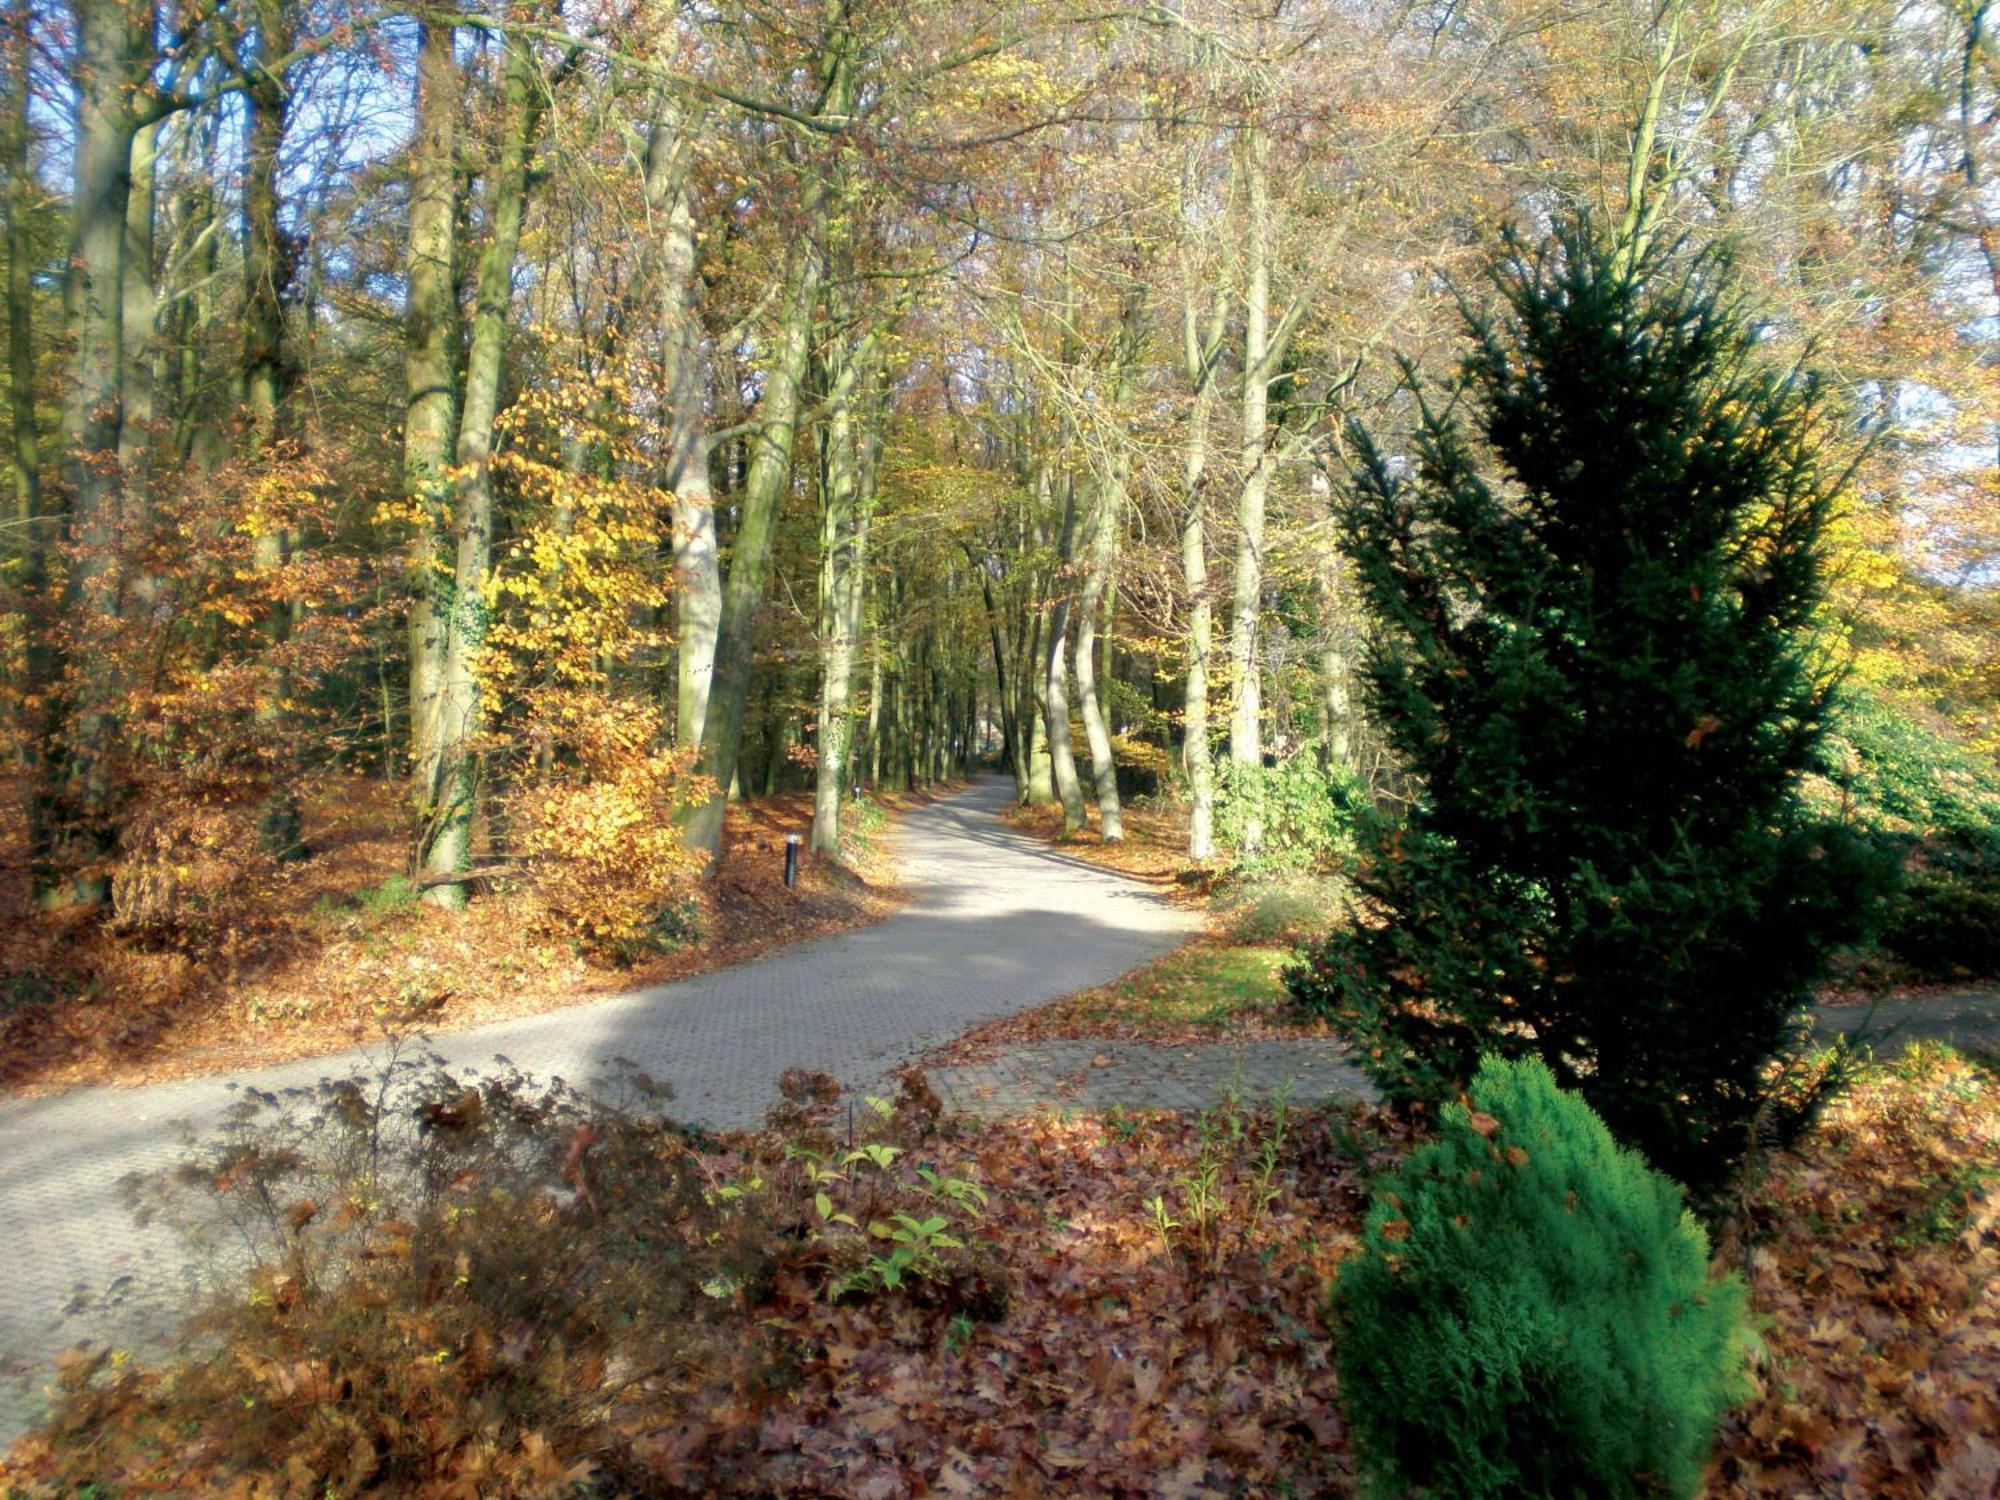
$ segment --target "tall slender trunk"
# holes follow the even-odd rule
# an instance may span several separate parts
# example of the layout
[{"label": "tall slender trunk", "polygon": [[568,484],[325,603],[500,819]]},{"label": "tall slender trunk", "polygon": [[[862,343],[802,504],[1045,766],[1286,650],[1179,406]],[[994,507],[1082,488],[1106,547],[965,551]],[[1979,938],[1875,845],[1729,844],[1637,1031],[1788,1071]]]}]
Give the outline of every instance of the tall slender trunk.
[{"label": "tall slender trunk", "polygon": [[[95,0],[78,6],[73,221],[66,303],[72,346],[63,427],[64,477],[70,508],[65,538],[75,547],[64,585],[63,611],[82,639],[106,639],[116,632],[122,613],[120,549],[123,486],[117,458],[124,405],[123,278],[133,138],[140,124],[134,110],[152,34],[151,7]],[[115,768],[119,692],[108,651],[79,652],[75,673],[66,674],[58,652],[50,658],[52,708],[43,760],[34,859],[37,898],[45,906],[100,906],[110,898],[109,864],[116,844]]]},{"label": "tall slender trunk", "polygon": [[[841,795],[850,739],[852,680],[873,495],[872,456],[877,406],[873,396],[872,354],[858,358],[839,343],[846,335],[837,333],[827,359],[827,414],[823,429],[820,534],[820,651],[819,752],[815,783],[815,811],[810,837],[813,851],[829,855],[838,853]],[[870,390],[867,398],[857,397],[857,387]]]},{"label": "tall slender trunk", "polygon": [[[1090,542],[1079,606],[1076,646],[1079,705],[1090,755],[1095,799],[1099,808],[1101,837],[1110,842],[1122,840],[1122,817],[1110,736],[1099,699],[1096,647],[1101,612],[1115,592],[1112,579],[1117,532],[1125,499],[1130,457],[1121,441],[1092,484]],[[1145,289],[1136,282],[1126,291],[1112,357],[1111,399],[1121,420],[1130,399],[1144,331]]]},{"label": "tall slender trunk", "polygon": [[1183,579],[1188,593],[1188,659],[1185,683],[1183,758],[1190,792],[1189,859],[1199,865],[1213,856],[1214,777],[1210,742],[1208,664],[1212,650],[1213,608],[1208,585],[1206,533],[1199,449],[1191,436],[1187,485],[1181,535]]},{"label": "tall slender trunk", "polygon": [[403,475],[404,493],[413,510],[415,526],[407,568],[409,595],[409,702],[412,791],[420,826],[428,827],[437,807],[443,739],[440,710],[451,581],[444,553],[451,511],[450,473],[458,397],[456,369],[460,332],[457,225],[460,182],[456,160],[460,86],[453,27],[428,23],[419,29],[415,140],[411,175],[406,273],[405,359],[407,396]]},{"label": "tall slender trunk", "polygon": [[[155,437],[157,305],[154,278],[158,126],[150,123],[136,130],[131,141],[130,187],[127,201],[121,287],[122,403],[118,443],[124,522],[130,536],[142,535],[152,509],[152,457]],[[141,604],[154,592],[147,581],[135,578],[126,583]]]},{"label": "tall slender trunk", "polygon": [[1223,286],[1213,291],[1205,321],[1198,315],[1193,285],[1183,289],[1182,324],[1182,363],[1192,398],[1183,456],[1180,528],[1182,578],[1187,600],[1187,660],[1183,707],[1183,761],[1189,787],[1190,815],[1188,856],[1193,863],[1203,864],[1213,856],[1214,779],[1210,727],[1209,667],[1213,645],[1213,603],[1208,580],[1207,518],[1210,429],[1217,396],[1216,377],[1227,327],[1228,299]]},{"label": "tall slender trunk", "polygon": [[703,726],[702,768],[713,780],[718,792],[691,810],[682,827],[689,846],[719,856],[724,796],[738,763],[755,642],[755,616],[762,602],[764,580],[784,496],[789,490],[801,391],[810,352],[813,311],[821,279],[820,246],[804,238],[794,244],[789,258],[784,309],[775,355],[766,371],[759,427],[740,499],[739,519],[722,600],[710,695]]},{"label": "tall slender trunk", "polygon": [[1340,573],[1336,561],[1323,569],[1320,580],[1320,711],[1323,766],[1330,773],[1352,772],[1355,762],[1353,713],[1351,704],[1350,665],[1339,614]]},{"label": "tall slender trunk", "polygon": [[[1264,136],[1260,128],[1248,127],[1239,150],[1248,207],[1244,351],[1241,408],[1240,478],[1230,644],[1233,697],[1230,742],[1231,758],[1240,768],[1261,766],[1259,630],[1266,503],[1273,464],[1267,429],[1270,385],[1275,352],[1269,336],[1270,214]],[[1244,844],[1253,850],[1261,843],[1261,819],[1253,811],[1244,821]]]},{"label": "tall slender trunk", "polygon": [[[208,466],[214,458],[214,443],[208,442],[201,406],[202,333],[212,325],[221,228],[216,191],[216,132],[213,121],[199,120],[188,124],[194,140],[182,147],[193,177],[181,192],[186,214],[178,236],[187,247],[168,314],[172,333],[172,368],[167,387],[171,403],[171,453],[178,464]],[[192,146],[198,144],[202,153],[197,166]]]},{"label": "tall slender trunk", "polygon": [[[882,704],[884,681],[882,630],[878,605],[871,644],[868,653],[870,662],[867,719],[867,782],[871,789],[879,787],[882,761]],[[877,592],[871,581],[867,586],[867,594],[872,596]]]},{"label": "tall slender trunk", "polygon": [[707,366],[700,312],[699,243],[691,187],[692,125],[664,95],[647,144],[645,200],[662,225],[657,290],[661,339],[663,392],[669,411],[659,483],[672,494],[676,663],[676,743],[688,749],[701,744],[708,709],[720,618],[722,589],[710,473],[710,443],[706,421]]},{"label": "tall slender trunk", "polygon": [[[267,463],[281,442],[280,407],[284,397],[284,294],[291,278],[291,261],[279,224],[279,169],[287,122],[287,98],[282,82],[262,66],[287,54],[291,46],[285,0],[257,0],[257,68],[243,100],[246,114],[244,296],[241,381],[246,455],[255,463]],[[291,628],[291,602],[274,598],[263,623],[268,655],[256,713],[262,722],[273,729],[285,720],[292,688],[281,654]],[[285,860],[304,853],[302,814],[295,786],[281,772],[259,815],[259,839],[266,852]],[[297,548],[297,538],[283,526],[271,525],[253,540],[253,566],[264,575],[280,574]]]},{"label": "tall slender trunk", "polygon": [[[1021,657],[1018,716],[1024,727],[1024,750],[1030,767],[1023,803],[1027,805],[1045,805],[1056,800],[1053,762],[1047,734],[1047,681],[1045,644],[1048,612],[1041,607],[1022,604],[1025,617],[1017,634],[1026,642]],[[1045,542],[1041,518],[1047,499],[1046,474],[1038,472],[1027,487],[1029,497],[1019,535],[1024,550],[1039,556]],[[1029,597],[1038,598],[1047,595],[1046,581],[1036,577],[1029,581]]]},{"label": "tall slender trunk", "polygon": [[1015,778],[1018,800],[1027,801],[1029,770],[1026,754],[1019,741],[1019,721],[1014,694],[1009,689],[1009,635],[996,604],[992,575],[975,548],[968,542],[966,546],[968,558],[979,578],[994,664],[997,710],[1001,720],[1006,757]]},{"label": "tall slender trunk", "polygon": [[1068,624],[1072,600],[1067,576],[1073,561],[1076,509],[1074,476],[1064,476],[1064,513],[1059,550],[1061,581],[1050,613],[1047,654],[1044,663],[1045,696],[1044,712],[1055,785],[1064,810],[1065,832],[1074,832],[1084,825],[1084,801],[1072,753],[1068,696]]},{"label": "tall slender trunk", "polygon": [[1078,607],[1075,662],[1080,710],[1090,756],[1094,795],[1100,814],[1100,833],[1106,841],[1122,841],[1122,819],[1114,758],[1097,687],[1096,640],[1101,609],[1111,581],[1119,509],[1123,500],[1123,487],[1118,478],[1108,476],[1093,483],[1089,553]]},{"label": "tall slender trunk", "polygon": [[1209,669],[1213,632],[1213,602],[1209,588],[1206,525],[1206,484],[1209,450],[1209,429],[1214,401],[1214,347],[1202,348],[1195,338],[1192,306],[1187,313],[1189,375],[1196,388],[1184,452],[1181,530],[1182,575],[1187,597],[1188,642],[1184,702],[1183,757],[1190,793],[1189,859],[1199,865],[1213,856],[1214,779],[1210,738]]},{"label": "tall slender trunk", "polygon": [[1337,644],[1327,644],[1320,651],[1321,682],[1322,734],[1325,768],[1330,772],[1350,771],[1354,763],[1349,668],[1346,654]]},{"label": "tall slender trunk", "polygon": [[491,560],[493,511],[492,452],[530,160],[539,127],[543,83],[530,43],[510,37],[506,42],[500,100],[503,137],[489,178],[487,208],[490,237],[481,254],[455,457],[456,552],[439,698],[438,775],[432,813],[420,851],[421,870],[437,882],[426,889],[426,899],[439,906],[462,907],[468,894],[462,882],[436,879],[465,871],[470,861],[471,829],[477,803],[479,764],[476,744],[483,722],[477,670],[488,618],[485,588]]},{"label": "tall slender trunk", "polygon": [[[28,616],[25,667],[31,702],[49,680],[45,608],[47,539],[42,530],[41,461],[36,410],[32,276],[34,261],[31,218],[35,192],[30,159],[30,109],[31,0],[10,0],[5,38],[8,98],[4,122],[5,222],[7,253],[8,374],[11,415],[10,459],[14,477],[14,516],[19,544],[18,580]],[[38,761],[43,730],[40,711],[29,706],[21,738],[32,783]],[[31,846],[40,844],[40,830],[31,829]]]},{"label": "tall slender trunk", "polygon": [[[733,778],[739,756],[754,645],[755,621],[782,500],[789,489],[801,391],[808,370],[814,311],[824,276],[824,240],[833,205],[833,184],[824,163],[812,163],[801,228],[788,252],[780,328],[773,355],[765,371],[758,430],[741,494],[740,517],[724,587],[710,699],[703,729],[701,763],[718,790],[707,802],[689,810],[681,826],[689,846],[720,857],[725,789]],[[828,0],[818,59],[822,116],[845,122],[855,103],[854,42],[849,23],[849,0]]]}]

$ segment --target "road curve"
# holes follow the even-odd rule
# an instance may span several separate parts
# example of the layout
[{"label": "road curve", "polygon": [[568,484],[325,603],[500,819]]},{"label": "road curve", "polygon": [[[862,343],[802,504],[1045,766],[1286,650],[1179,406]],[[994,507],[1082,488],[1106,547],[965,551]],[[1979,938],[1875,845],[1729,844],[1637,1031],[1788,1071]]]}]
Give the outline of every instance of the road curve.
[{"label": "road curve", "polygon": [[[487,1067],[500,1055],[532,1074],[584,1083],[622,1059],[673,1086],[678,1117],[718,1127],[754,1123],[774,1097],[774,1078],[787,1066],[813,1066],[858,1087],[970,1027],[1107,981],[1179,944],[1198,921],[1148,889],[1009,829],[997,816],[1011,796],[1011,782],[989,777],[965,792],[905,814],[897,836],[901,879],[915,897],[902,912],[870,928],[796,945],[757,962],[614,998],[434,1038],[435,1048],[455,1067]],[[0,1446],[41,1412],[55,1355],[80,1341],[153,1355],[167,1345],[200,1285],[193,1260],[170,1229],[137,1227],[117,1185],[125,1175],[170,1166],[182,1153],[177,1122],[205,1131],[235,1098],[231,1085],[281,1091],[371,1065],[371,1051],[363,1049],[274,1067],[136,1088],[87,1088],[52,1097],[0,1100],[0,1236],[8,1271],[0,1283]]]}]

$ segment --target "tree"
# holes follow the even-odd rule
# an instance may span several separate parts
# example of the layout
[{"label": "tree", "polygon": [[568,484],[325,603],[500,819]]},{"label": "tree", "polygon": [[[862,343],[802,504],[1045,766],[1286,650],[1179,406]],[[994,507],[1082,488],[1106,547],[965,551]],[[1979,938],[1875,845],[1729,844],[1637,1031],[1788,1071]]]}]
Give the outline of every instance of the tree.
[{"label": "tree", "polygon": [[1288,979],[1297,998],[1334,1014],[1392,1098],[1433,1107],[1458,1095],[1484,1052],[1537,1055],[1661,1168],[1702,1191],[1725,1183],[1758,1132],[1798,1129],[1814,1100],[1773,1074],[1829,949],[1860,931],[1873,867],[1844,829],[1814,820],[1798,798],[1826,721],[1833,679],[1813,639],[1837,487],[1822,473],[1823,405],[1811,380],[1764,368],[1717,253],[1680,263],[1573,224],[1539,252],[1513,242],[1494,268],[1499,311],[1465,317],[1471,348],[1445,404],[1422,397],[1413,455],[1399,460],[1358,429],[1343,525],[1357,580],[1378,625],[1365,676],[1376,719],[1425,794],[1407,817],[1377,823],[1362,884],[1378,919],[1336,934]]}]

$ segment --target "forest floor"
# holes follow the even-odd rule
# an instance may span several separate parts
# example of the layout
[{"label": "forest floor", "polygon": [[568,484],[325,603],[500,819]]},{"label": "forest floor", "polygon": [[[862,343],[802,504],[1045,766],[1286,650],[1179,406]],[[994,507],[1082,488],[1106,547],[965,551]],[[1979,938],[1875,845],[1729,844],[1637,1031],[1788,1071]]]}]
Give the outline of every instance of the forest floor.
[{"label": "forest floor", "polygon": [[[26,1495],[358,1493],[528,1495],[593,1484],[599,1492],[720,1495],[1221,1497],[1355,1492],[1326,1292],[1356,1243],[1371,1181],[1409,1146],[1409,1129],[1365,1106],[1033,1115],[992,1123],[937,1116],[918,1092],[877,1126],[885,1166],[812,1179],[800,1169],[832,1151],[822,1126],[775,1118],[767,1131],[606,1157],[582,1195],[553,1180],[525,1250],[500,1216],[409,1214],[364,1241],[351,1275],[277,1297],[252,1293],[207,1329],[231,1357],[196,1353],[175,1367],[74,1358],[56,1418],[0,1461],[0,1480]],[[1707,1495],[1985,1500],[2000,1476],[2000,1073],[1935,1048],[1871,1070],[1800,1154],[1779,1159],[1747,1200],[1726,1258],[1750,1279],[1761,1327],[1750,1401],[1724,1422]],[[940,1252],[896,1285],[835,1294],[844,1268],[866,1268],[813,1199],[830,1191],[859,1212],[944,1213],[967,1248]],[[506,1265],[519,1253],[547,1258],[547,1284],[601,1299],[522,1312],[505,1296],[467,1297],[425,1267]],[[732,1244],[766,1268],[727,1298],[708,1290],[710,1244]],[[980,1190],[945,1201],[919,1180],[925,1162]]]},{"label": "forest floor", "polygon": [[408,882],[408,816],[399,786],[356,775],[321,791],[304,806],[307,858],[279,867],[276,879],[231,901],[226,918],[164,938],[121,934],[33,913],[29,899],[23,790],[17,779],[0,783],[0,1090],[17,1091],[186,1077],[336,1051],[398,1030],[448,1031],[577,1004],[743,963],[778,947],[879,921],[905,904],[887,834],[898,813],[951,792],[957,784],[876,797],[851,824],[842,862],[804,856],[797,888],[782,885],[784,835],[810,828],[811,792],[746,799],[729,807],[721,872],[692,893],[691,938],[663,953],[625,967],[590,961],[567,942],[538,930],[529,902],[506,888],[485,891],[462,913],[418,903]]},{"label": "forest floor", "polygon": [[[68,1363],[70,1400],[0,1466],[27,1493],[270,1493],[383,1486],[404,1493],[528,1494],[588,1480],[610,1491],[758,1495],[1264,1495],[1353,1491],[1326,1292],[1357,1236],[1371,1178],[1408,1148],[1410,1129],[1365,1103],[1258,1105],[1233,1086],[1186,1101],[1154,1082],[1153,1107],[1032,1091],[1006,1109],[943,1113],[920,1081],[876,1123],[868,1110],[774,1111],[763,1131],[701,1133],[628,1152],[597,1141],[557,1118],[546,1151],[504,1155],[549,1179],[528,1201],[540,1230],[517,1244],[506,1215],[402,1213],[394,1203],[348,1273],[317,1294],[269,1274],[207,1330],[232,1352],[165,1368],[93,1355]],[[2000,1070],[1989,1056],[1928,1046],[1871,1067],[1799,1152],[1775,1158],[1741,1205],[1722,1255],[1750,1279],[1762,1330],[1751,1401],[1726,1421],[1707,1490],[1714,1496],[1986,1497],[2000,1478]],[[1091,1034],[1016,1043],[1121,1053],[1151,1018],[1191,1041],[1221,1033],[1195,986],[1125,980],[1043,1008]],[[845,1206],[856,1220],[939,1213],[964,1242],[892,1286],[865,1279],[874,1242],[830,1217]],[[547,1260],[537,1283],[604,1299],[521,1317],[424,1268],[505,1265],[522,1252]],[[1249,948],[1292,940],[1298,894],[1215,905],[1210,937],[1153,968],[1240,936]],[[286,1184],[278,1252],[303,1253],[305,1221],[337,1242],[342,1230],[310,1179]],[[878,1164],[812,1173],[859,1130],[885,1146]],[[1042,922],[1050,884],[1075,877],[1079,840],[1024,895]],[[446,1149],[475,1193],[481,1147],[457,1138]],[[678,1342],[631,1347],[629,1329],[659,1315]],[[1273,1014],[1270,1048],[1325,1047]],[[453,1099],[438,1132],[482,1130],[480,1113]],[[242,1184],[223,1171],[184,1180],[228,1199]],[[710,1264],[729,1245],[762,1267],[754,1277]],[[1157,885],[1179,888],[1162,844]],[[979,1189],[942,1194],[940,1173]],[[1161,1053],[1242,1052],[1181,1044]],[[488,1108],[491,1128],[523,1116]]]}]

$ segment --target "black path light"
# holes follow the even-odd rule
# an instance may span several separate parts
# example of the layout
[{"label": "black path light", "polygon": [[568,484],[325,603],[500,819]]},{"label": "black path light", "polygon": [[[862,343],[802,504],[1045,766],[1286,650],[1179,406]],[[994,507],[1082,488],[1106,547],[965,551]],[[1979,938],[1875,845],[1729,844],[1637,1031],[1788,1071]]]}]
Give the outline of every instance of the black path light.
[{"label": "black path light", "polygon": [[787,834],[785,844],[784,883],[787,889],[795,887],[797,881],[800,849],[803,842],[802,836],[796,833]]}]

